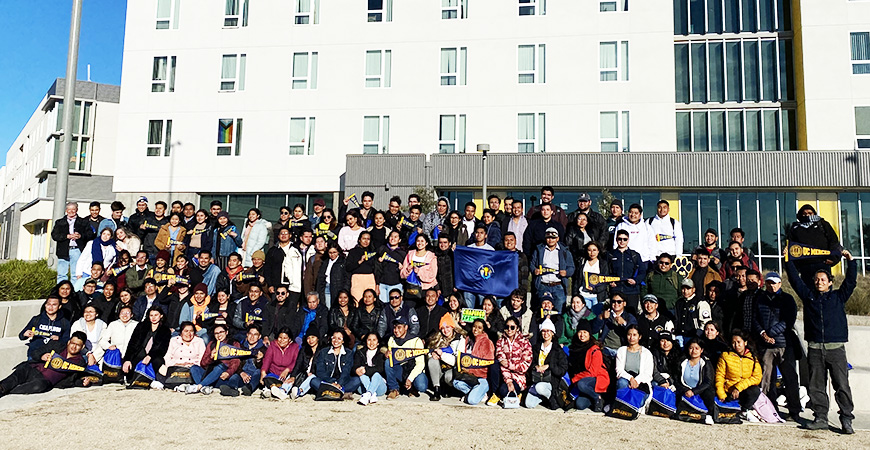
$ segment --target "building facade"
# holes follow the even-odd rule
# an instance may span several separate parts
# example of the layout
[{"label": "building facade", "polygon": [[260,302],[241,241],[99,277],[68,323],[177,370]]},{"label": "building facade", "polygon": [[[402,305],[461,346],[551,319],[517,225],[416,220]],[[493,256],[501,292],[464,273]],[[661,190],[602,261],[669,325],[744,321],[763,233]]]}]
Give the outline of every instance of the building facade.
[{"label": "building facade", "polygon": [[490,143],[490,190],[532,201],[542,183],[558,187],[557,200],[573,210],[577,192],[609,189],[628,201],[669,199],[689,230],[688,248],[708,226],[726,235],[733,225],[748,230],[753,250],[766,268],[777,268],[782,233],[800,202],[813,203],[830,219],[849,248],[862,248],[861,257],[870,257],[870,236],[864,239],[866,182],[863,149],[870,147],[870,2],[857,0],[617,0],[364,0],[351,2],[226,0],[205,4],[175,0],[145,0],[128,4],[119,126],[114,190],[122,197],[149,191],[166,198],[193,196],[202,205],[219,198],[236,218],[257,205],[271,219],[281,204],[310,204],[317,196],[334,205],[342,195],[372,190],[380,207],[395,193],[405,197],[418,185],[450,196],[458,208],[467,200],[481,201],[480,156],[473,155],[476,143]]},{"label": "building facade", "polygon": [[[59,78],[53,83],[6,154],[6,164],[0,171],[2,175],[2,201],[0,217],[0,259],[43,259],[49,256],[51,226],[57,162],[61,145],[62,129],[64,79]],[[112,191],[112,175],[115,171],[116,135],[118,128],[119,86],[82,81],[76,83],[76,94],[73,139],[69,165],[70,169],[68,200],[79,202],[80,215],[86,215],[90,201],[103,201],[103,216],[109,216],[109,204],[115,197]]]}]

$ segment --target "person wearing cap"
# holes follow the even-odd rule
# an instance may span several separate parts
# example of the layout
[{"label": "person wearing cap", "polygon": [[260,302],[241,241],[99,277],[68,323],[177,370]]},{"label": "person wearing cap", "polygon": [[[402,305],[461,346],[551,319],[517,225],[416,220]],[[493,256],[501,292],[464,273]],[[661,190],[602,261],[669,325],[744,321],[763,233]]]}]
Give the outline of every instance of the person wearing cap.
[{"label": "person wearing cap", "polygon": [[129,218],[126,225],[134,231],[140,239],[144,237],[144,233],[141,226],[146,220],[152,218],[153,214],[148,207],[148,199],[144,196],[140,196],[136,202],[136,210]]},{"label": "person wearing cap", "polygon": [[712,266],[711,255],[708,250],[698,247],[693,253],[692,258],[694,262],[692,270],[689,273],[687,278],[692,280],[696,288],[699,292],[704,291],[707,286],[713,282],[721,282],[722,278],[718,271]]},{"label": "person wearing cap", "polygon": [[697,261],[698,255],[702,252],[708,255],[709,259],[709,266],[714,270],[718,272],[725,256],[724,251],[718,247],[718,242],[719,238],[718,233],[714,228],[708,228],[704,234],[704,242],[694,249],[692,257],[693,261]]},{"label": "person wearing cap", "polygon": [[266,271],[265,264],[265,252],[262,250],[256,250],[251,256],[252,265],[243,270],[241,279],[237,281],[237,286],[238,292],[242,295],[247,295],[248,290],[252,282],[256,281],[260,284],[264,293],[265,294],[269,292],[269,288],[265,281],[265,275]]},{"label": "person wearing cap", "polygon": [[[530,268],[534,278],[534,286],[539,297],[548,292],[552,294],[554,310],[558,312],[563,310],[568,292],[568,281],[575,271],[573,257],[567,247],[559,243],[559,231],[554,227],[546,228],[545,243],[538,244],[531,255]],[[547,210],[546,205],[541,211]]]},{"label": "person wearing cap", "polygon": [[633,312],[638,311],[641,285],[646,276],[647,264],[643,262],[642,258],[639,253],[629,248],[628,245],[630,234],[628,230],[617,230],[615,238],[616,248],[609,250],[606,258],[609,263],[611,275],[620,277],[621,281],[611,282],[609,286],[611,291],[620,291],[627,303],[627,308]]},{"label": "person wearing cap", "polygon": [[[389,335],[389,328],[394,320],[401,317],[405,321],[408,326],[407,332],[409,336],[419,336],[420,330],[420,322],[414,307],[413,303],[404,301],[400,291],[394,289],[390,291],[389,303],[383,307],[377,323],[377,330],[378,334],[382,339],[386,339]],[[399,295],[394,294],[398,291]]]},{"label": "person wearing cap", "polygon": [[[628,247],[638,253],[644,262],[650,262],[655,260],[656,254],[653,248],[650,244],[655,237],[647,221],[643,220],[643,209],[640,204],[635,203],[629,206],[628,213],[624,220],[617,225],[616,230],[616,240],[620,230],[626,230],[629,234]],[[618,242],[613,242],[613,249],[618,248]]]},{"label": "person wearing cap", "polygon": [[323,198],[316,198],[313,203],[312,210],[313,208],[313,214],[310,214],[308,218],[310,224],[310,228],[314,228],[320,223],[323,212],[326,207],[325,202]]},{"label": "person wearing cap", "polygon": [[674,311],[675,306],[680,293],[680,277],[673,266],[674,256],[666,253],[662,253],[656,259],[654,268],[646,273],[645,281],[640,290],[641,295],[652,294],[656,295],[660,302],[660,307],[668,311]]},{"label": "person wearing cap", "polygon": [[559,311],[555,309],[553,301],[553,296],[550,292],[546,292],[541,295],[541,308],[533,313],[529,331],[531,344],[536,345],[540,340],[540,333],[541,327],[546,323],[551,323],[554,327],[555,336],[553,339],[558,343],[560,337],[564,335],[565,325],[562,317]]},{"label": "person wearing cap", "polygon": [[527,374],[529,388],[525,398],[525,407],[533,408],[545,401],[550,409],[556,410],[559,406],[555,398],[559,393],[559,386],[568,368],[567,356],[560,346],[557,341],[558,331],[548,316],[541,324],[538,335],[532,347],[532,363],[529,368]]},{"label": "person wearing cap", "polygon": [[440,319],[437,329],[426,339],[426,346],[430,351],[426,358],[426,364],[428,376],[432,383],[433,391],[430,401],[439,401],[443,392],[441,388],[442,382],[448,386],[452,386],[454,378],[454,368],[460,351],[465,348],[466,331],[459,326],[450,314],[443,314]]},{"label": "person wearing cap", "polygon": [[830,223],[820,216],[811,204],[803,204],[796,214],[797,221],[792,223],[787,232],[789,244],[798,243],[808,247],[829,251],[831,253],[825,256],[804,258],[793,262],[806,285],[812,285],[814,276],[817,270],[830,268],[840,262],[842,247],[838,236]]},{"label": "person wearing cap", "polygon": [[679,376],[679,364],[683,358],[680,346],[674,335],[667,331],[662,331],[658,336],[655,347],[649,350],[652,353],[655,367],[653,374],[653,384],[661,387],[673,389],[675,384],[674,377]]},{"label": "person wearing cap", "polygon": [[[424,372],[426,366],[424,354],[407,359],[401,362],[396,361],[391,364],[392,359],[388,357],[385,362],[386,382],[388,390],[387,398],[391,400],[398,397],[401,389],[407,392],[408,396],[419,396],[419,392],[425,392],[428,386],[428,380]],[[387,343],[388,356],[393,348],[414,349],[424,349],[424,343],[419,337],[409,334],[409,322],[405,316],[397,316],[391,321],[392,331]]]},{"label": "person wearing cap", "polygon": [[531,254],[538,245],[546,243],[546,232],[552,227],[560,237],[565,234],[565,227],[554,218],[554,205],[547,203],[543,203],[538,206],[539,212],[536,219],[528,219],[528,225],[523,233],[522,246],[523,252],[527,254]]},{"label": "person wearing cap", "polygon": [[607,235],[606,236],[607,240],[602,244],[608,245],[614,241],[617,225],[623,221],[623,205],[621,201],[617,199],[613,199],[609,205],[610,211],[609,217],[606,222]]},{"label": "person wearing cap", "polygon": [[152,215],[143,221],[139,226],[141,233],[140,235],[142,239],[143,247],[149,254],[149,261],[154,264],[157,252],[162,249],[157,246],[156,241],[160,229],[170,221],[165,214],[167,206],[164,201],[157,201],[155,205],[154,211]]},{"label": "person wearing cap", "polygon": [[581,213],[586,215],[588,223],[586,227],[586,231],[595,242],[605,243],[608,233],[606,225],[606,221],[604,217],[592,207],[592,200],[590,196],[586,191],[579,194],[577,201],[578,208],[567,216],[566,232],[570,230],[577,223],[577,216]]},{"label": "person wearing cap", "polygon": [[653,348],[658,339],[659,334],[663,332],[674,333],[674,322],[669,312],[665,311],[659,311],[658,298],[652,294],[647,294],[642,300],[643,313],[639,315],[637,320],[639,328],[643,337],[641,344],[649,348]]},{"label": "person wearing cap", "polygon": [[657,214],[646,220],[650,230],[649,240],[649,245],[654,255],[665,253],[673,255],[680,255],[683,251],[684,238],[681,223],[669,215],[669,201],[662,199],[657,202]]},{"label": "person wearing cap", "polygon": [[237,252],[243,243],[242,236],[234,223],[230,220],[229,215],[226,211],[222,211],[217,214],[216,224],[212,231],[213,249],[213,257],[217,266],[221,269],[225,268],[230,255]]},{"label": "person wearing cap", "polygon": [[676,325],[675,329],[676,339],[682,345],[690,339],[701,337],[705,326],[712,318],[711,307],[701,295],[696,295],[696,289],[694,283],[691,279],[687,278],[682,280],[681,285],[681,297],[677,300],[675,308]]},{"label": "person wearing cap", "polygon": [[796,320],[797,308],[793,297],[781,289],[782,281],[778,273],[769,271],[765,276],[765,289],[755,299],[752,331],[761,353],[762,373],[761,389],[763,394],[767,395],[775,406],[778,393],[776,386],[776,367],[782,375],[782,381],[788,405],[788,416],[800,424],[800,415],[801,409],[798,377],[794,364],[796,357],[795,344],[800,345],[793,328]]},{"label": "person wearing cap", "polygon": [[70,275],[75,278],[78,260],[87,242],[93,239],[95,235],[88,223],[87,219],[78,216],[78,205],[74,202],[68,202],[65,209],[66,215],[59,219],[55,220],[50,237],[56,242],[56,255],[58,259],[57,274],[57,282],[69,280]]},{"label": "person wearing cap", "polygon": [[193,291],[187,279],[179,279],[174,285],[174,291],[161,302],[161,306],[165,312],[165,316],[164,321],[174,332],[180,322],[181,312],[190,302],[193,295]]}]

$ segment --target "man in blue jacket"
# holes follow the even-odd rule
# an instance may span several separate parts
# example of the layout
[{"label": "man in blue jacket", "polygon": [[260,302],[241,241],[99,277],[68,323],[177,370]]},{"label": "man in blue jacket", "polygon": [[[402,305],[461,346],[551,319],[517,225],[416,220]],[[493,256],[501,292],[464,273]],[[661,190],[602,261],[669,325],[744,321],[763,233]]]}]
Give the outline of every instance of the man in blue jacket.
[{"label": "man in blue jacket", "polygon": [[31,339],[27,344],[28,348],[27,356],[29,361],[37,361],[45,345],[53,341],[60,341],[64,342],[69,339],[70,331],[70,323],[64,315],[59,313],[60,305],[60,299],[55,296],[49,296],[44,304],[43,311],[39,314],[33,317],[19,334],[19,339],[24,340]]},{"label": "man in blue jacket", "polygon": [[639,253],[628,248],[629,234],[628,230],[618,230],[615,239],[617,247],[608,251],[607,254],[610,264],[611,275],[620,277],[623,281],[609,283],[611,290],[620,292],[626,301],[628,310],[633,313],[638,311],[639,296],[641,283],[645,278],[647,268]]},{"label": "man in blue jacket", "polygon": [[788,260],[786,267],[789,280],[803,303],[804,319],[804,335],[808,345],[809,385],[808,389],[814,412],[814,421],[807,424],[806,428],[813,430],[828,428],[827,414],[829,407],[829,399],[826,392],[828,372],[835,392],[835,398],[840,409],[840,420],[843,434],[853,434],[852,420],[853,402],[848,379],[848,366],[844,344],[848,341],[848,327],[845,305],[856,286],[857,276],[857,264],[848,250],[843,250],[842,255],[847,261],[847,269],[845,278],[839,289],[832,289],[833,277],[827,269],[818,269],[814,275],[814,289],[809,288],[802,280],[793,262]]},{"label": "man in blue jacket", "polygon": [[[573,258],[568,248],[559,244],[559,232],[555,227],[545,229],[545,242],[535,247],[530,263],[530,269],[534,277],[534,283],[538,300],[547,292],[552,293],[554,310],[561,313],[566,302],[566,296],[569,291],[568,280],[573,276],[575,269]],[[533,305],[533,310],[540,306],[540,299]]]}]

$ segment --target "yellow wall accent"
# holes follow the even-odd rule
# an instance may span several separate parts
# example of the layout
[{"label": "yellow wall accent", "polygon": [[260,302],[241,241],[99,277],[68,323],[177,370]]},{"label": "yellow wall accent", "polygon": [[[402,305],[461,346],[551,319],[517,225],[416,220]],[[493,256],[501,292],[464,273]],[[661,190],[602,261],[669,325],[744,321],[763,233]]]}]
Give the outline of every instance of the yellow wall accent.
[{"label": "yellow wall accent", "polygon": [[797,104],[796,114],[797,138],[797,150],[808,150],[808,145],[806,107],[804,72],[803,67],[804,63],[802,45],[802,31],[801,10],[800,8],[801,0],[792,1],[792,13],[794,78],[795,95]]},{"label": "yellow wall accent", "polygon": [[[661,192],[661,199],[668,201],[670,204],[670,208],[669,215],[676,220],[680,220],[680,201],[678,192]],[[655,213],[655,211],[652,212]]]},{"label": "yellow wall accent", "polygon": [[[838,236],[840,235],[839,224],[839,219],[840,215],[837,193],[817,193],[818,205],[817,210],[818,214],[827,220],[831,225]],[[832,274],[838,274],[842,273],[842,264],[837,264],[832,269]]]}]

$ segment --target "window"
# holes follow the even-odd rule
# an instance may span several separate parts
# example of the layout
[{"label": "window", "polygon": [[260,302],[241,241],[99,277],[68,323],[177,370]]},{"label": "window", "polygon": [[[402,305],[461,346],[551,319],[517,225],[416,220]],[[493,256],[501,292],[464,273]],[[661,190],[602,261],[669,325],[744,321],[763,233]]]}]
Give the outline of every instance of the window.
[{"label": "window", "polygon": [[319,24],[319,18],[320,0],[295,0],[294,23],[298,25],[309,24]]},{"label": "window", "polygon": [[392,21],[392,4],[393,0],[368,0],[368,5],[367,22],[388,22]]},{"label": "window", "polygon": [[862,149],[870,149],[870,106],[865,106],[861,107],[855,107],[855,117],[857,141],[857,148]]},{"label": "window", "polygon": [[521,153],[545,152],[545,113],[520,113],[518,116],[518,152]]},{"label": "window", "polygon": [[767,108],[763,109],[677,111],[677,150],[701,152],[706,151],[767,151],[794,150],[796,146],[796,116],[794,110],[784,109]]},{"label": "window", "polygon": [[441,12],[442,19],[467,19],[467,0],[441,0],[442,3]]},{"label": "window", "polygon": [[794,99],[794,89],[792,43],[790,39],[762,39],[749,38],[741,40],[680,42],[675,44],[676,103],[773,102],[789,101]]},{"label": "window", "polygon": [[157,0],[156,23],[156,29],[178,29],[179,17],[179,6],[180,0]]},{"label": "window", "polygon": [[[75,101],[74,106],[74,114],[72,136],[72,140],[69,157],[69,166],[70,170],[88,170],[90,161],[88,157],[89,152],[88,149],[91,144],[93,124],[92,122],[95,112],[96,105],[92,102]],[[56,133],[52,135],[56,137],[55,142],[52,167],[57,168],[57,164],[60,156],[61,142],[59,138],[63,131],[63,114],[65,106],[61,100],[58,104],[57,112]]]},{"label": "window", "polygon": [[618,11],[623,12],[628,11],[628,0],[600,0],[600,12],[611,12]]},{"label": "window", "polygon": [[533,83],[545,83],[545,44],[538,44],[537,46],[533,45],[522,45],[518,46],[518,81],[520,84]]},{"label": "window", "polygon": [[441,72],[440,81],[441,85],[466,85],[467,47],[462,47],[458,48],[441,48],[440,71]]},{"label": "window", "polygon": [[519,15],[521,16],[546,15],[546,0],[519,0]]},{"label": "window", "polygon": [[614,41],[610,42],[600,42],[600,81],[628,81],[628,41]]},{"label": "window", "polygon": [[222,58],[222,64],[220,90],[224,92],[243,91],[245,87],[246,54],[225,54]]},{"label": "window", "polygon": [[365,116],[363,130],[363,154],[389,154],[389,124],[390,120],[389,116]]},{"label": "window", "polygon": [[293,54],[292,89],[317,89],[318,52],[300,52]]},{"label": "window", "polygon": [[164,56],[162,57],[154,57],[153,63],[152,80],[152,92],[174,92],[175,88],[175,80],[176,58],[175,56],[169,57]]},{"label": "window", "polygon": [[290,132],[289,155],[309,155],[313,154],[314,144],[315,117],[292,117],[290,120]]},{"label": "window", "polygon": [[248,12],[249,0],[226,0],[225,10],[224,25],[225,28],[248,27]]},{"label": "window", "polygon": [[161,156],[161,152],[165,156],[170,156],[171,148],[171,140],[172,120],[149,120],[147,148],[147,156]]},{"label": "window", "polygon": [[853,74],[870,74],[870,32],[855,32],[850,34],[851,42],[851,52],[852,68]]},{"label": "window", "polygon": [[241,147],[242,125],[243,120],[240,118],[236,119],[219,119],[218,124],[217,156],[230,156],[232,155],[239,156]]},{"label": "window", "polygon": [[366,52],[365,83],[366,87],[391,87],[391,50],[370,50]]},{"label": "window", "polygon": [[439,140],[439,153],[465,153],[466,149],[466,115],[463,114],[459,115],[440,115]]},{"label": "window", "polygon": [[674,29],[675,35],[696,35],[730,33],[741,33],[791,31],[791,0],[674,0]]},{"label": "window", "polygon": [[629,145],[629,111],[602,111],[600,114],[600,142],[601,152],[627,152],[630,150]]}]

